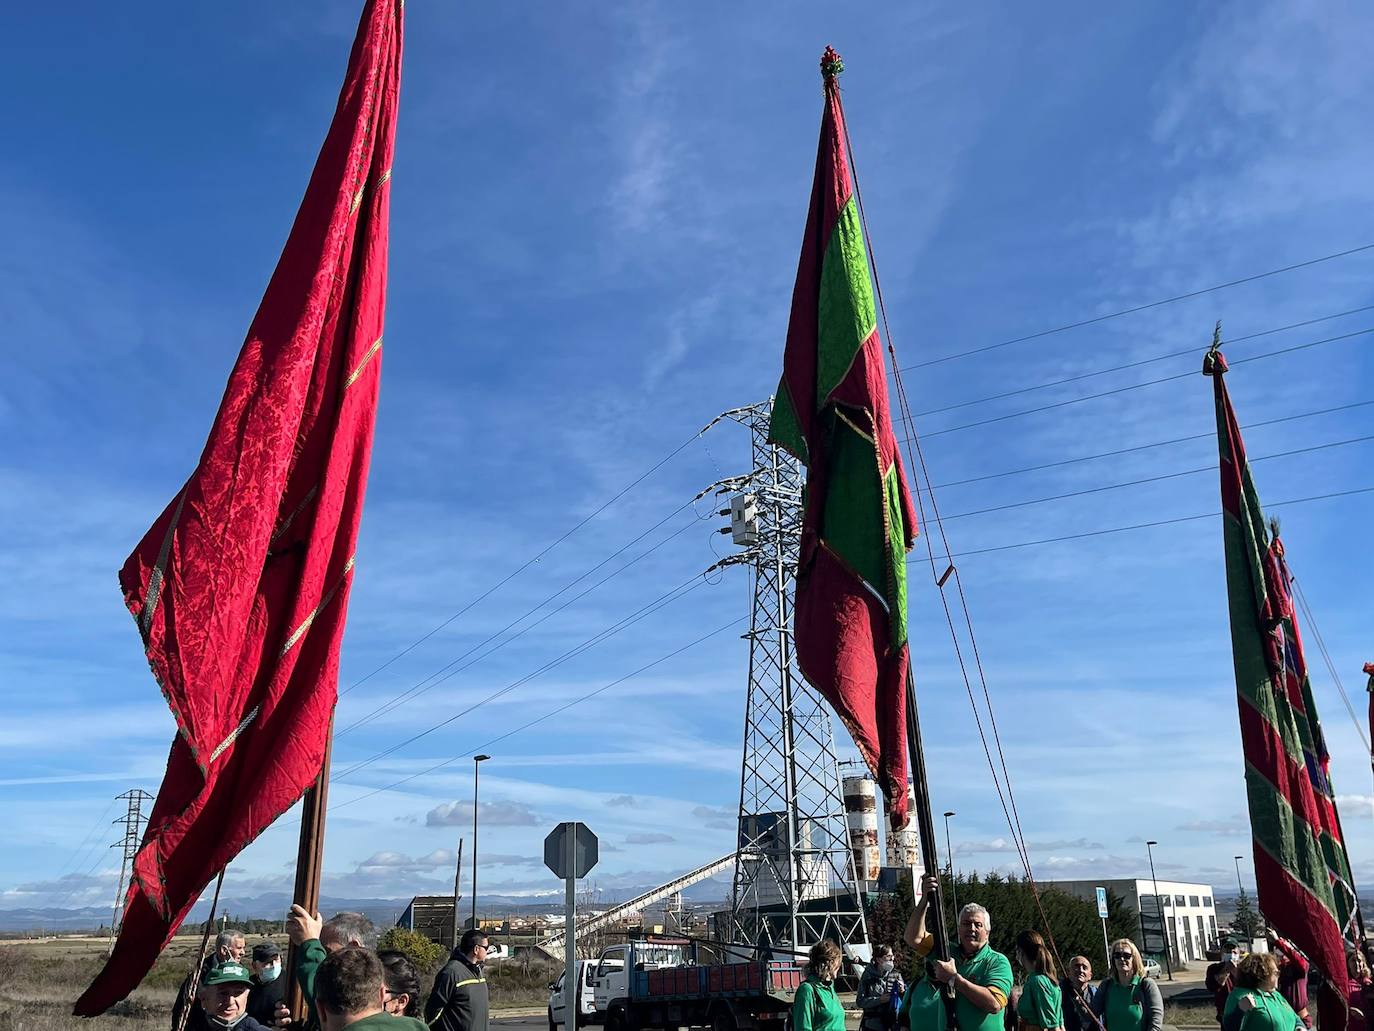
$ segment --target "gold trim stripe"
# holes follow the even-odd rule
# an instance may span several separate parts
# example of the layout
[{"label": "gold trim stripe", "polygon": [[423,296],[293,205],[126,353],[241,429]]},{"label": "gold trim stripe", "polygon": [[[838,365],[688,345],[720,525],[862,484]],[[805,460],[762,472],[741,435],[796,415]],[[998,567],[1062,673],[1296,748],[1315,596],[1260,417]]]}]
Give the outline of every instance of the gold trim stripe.
[{"label": "gold trim stripe", "polygon": [[257,717],[260,711],[261,706],[255,706],[238,725],[216,748],[211,754],[207,762],[207,766],[217,760],[223,753]]},{"label": "gold trim stripe", "polygon": [[346,390],[352,386],[381,347],[383,342],[383,338],[379,337],[365,354],[359,364],[350,374],[345,381],[344,388]]},{"label": "gold trim stripe", "polygon": [[[364,180],[363,184],[357,189],[350,206],[350,216],[356,214],[359,208],[366,189],[366,181]],[[383,172],[374,185],[374,189],[378,189],[390,180],[392,172],[390,168]]]},{"label": "gold trim stripe", "polygon": [[315,497],[320,486],[316,484],[303,498],[296,508],[290,513],[270,538],[269,544],[274,544],[287,530],[295,519]]},{"label": "gold trim stripe", "polygon": [[299,641],[309,629],[314,620],[335,595],[354,566],[354,557],[350,557],[337,581],[322,598],[320,602],[288,638],[281,650],[278,658],[283,658]]},{"label": "gold trim stripe", "polygon": [[139,618],[139,627],[146,646],[150,633],[152,620],[159,601],[172,540],[182,512],[189,483],[181,491],[177,506],[163,541],[154,567],[150,575],[145,595],[144,605]]}]

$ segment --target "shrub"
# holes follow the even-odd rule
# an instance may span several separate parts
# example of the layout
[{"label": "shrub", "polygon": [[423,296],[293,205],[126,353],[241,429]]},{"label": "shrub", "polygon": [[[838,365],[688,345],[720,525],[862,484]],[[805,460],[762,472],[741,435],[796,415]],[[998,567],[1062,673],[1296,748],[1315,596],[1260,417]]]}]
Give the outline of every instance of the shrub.
[{"label": "shrub", "polygon": [[422,980],[433,975],[445,959],[447,954],[443,946],[431,940],[421,933],[404,928],[394,927],[383,932],[378,942],[378,950],[395,950],[404,953],[416,966]]}]

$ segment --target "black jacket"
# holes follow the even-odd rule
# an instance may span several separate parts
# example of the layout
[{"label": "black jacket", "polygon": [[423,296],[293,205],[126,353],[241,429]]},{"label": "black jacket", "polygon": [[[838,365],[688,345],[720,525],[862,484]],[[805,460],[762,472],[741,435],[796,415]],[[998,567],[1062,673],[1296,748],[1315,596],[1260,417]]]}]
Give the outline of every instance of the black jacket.
[{"label": "black jacket", "polygon": [[481,968],[456,949],[447,963],[438,973],[425,1007],[425,1021],[436,1031],[487,1031],[489,1008],[488,985]]},{"label": "black jacket", "polygon": [[286,990],[289,979],[282,972],[275,980],[262,984],[255,979],[251,987],[246,1011],[247,1016],[266,1026],[271,1027],[274,1020],[276,1004],[286,1002]]}]

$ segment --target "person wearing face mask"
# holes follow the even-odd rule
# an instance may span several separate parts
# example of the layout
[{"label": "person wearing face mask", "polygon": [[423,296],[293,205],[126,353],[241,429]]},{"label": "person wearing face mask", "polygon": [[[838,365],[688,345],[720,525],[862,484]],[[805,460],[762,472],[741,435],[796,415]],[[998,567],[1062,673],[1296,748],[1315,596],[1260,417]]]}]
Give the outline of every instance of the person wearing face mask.
[{"label": "person wearing face mask", "polygon": [[416,1018],[392,1014],[384,1008],[387,995],[384,970],[381,962],[372,950],[358,946],[348,946],[331,953],[320,965],[315,980],[317,1010],[320,1017],[321,1031],[343,1031],[346,1027],[359,1031],[427,1031],[426,1025]]},{"label": "person wearing face mask", "polygon": [[278,946],[270,941],[262,941],[252,948],[249,964],[253,978],[248,1001],[247,1014],[263,1025],[285,1027],[289,1022],[289,1014],[285,1001],[286,982],[282,976],[282,960]]},{"label": "person wearing face mask", "polygon": [[1217,1021],[1221,1025],[1227,999],[1235,984],[1235,971],[1240,958],[1234,939],[1227,938],[1222,940],[1222,955],[1219,961],[1208,966],[1205,979],[1206,988],[1213,994]]},{"label": "person wearing face mask", "polygon": [[196,993],[197,1006],[192,1010],[186,1025],[186,1031],[271,1031],[264,1025],[247,1014],[247,1005],[253,977],[247,967],[231,959],[214,967],[205,974]]},{"label": "person wearing face mask", "polygon": [[890,1031],[896,1020],[896,1010],[893,1004],[894,996],[900,1000],[905,991],[905,985],[901,973],[895,969],[893,950],[888,944],[874,945],[872,962],[865,968],[858,987],[856,1003],[863,1013],[861,1024],[862,1031]]},{"label": "person wearing face mask", "polygon": [[383,1010],[397,1016],[420,1017],[420,992],[419,975],[416,966],[405,953],[395,950],[383,950],[376,953],[383,967],[384,981]]},{"label": "person wearing face mask", "polygon": [[844,1008],[836,996],[834,981],[840,969],[842,958],[841,950],[833,941],[826,939],[813,946],[809,953],[808,976],[795,993],[792,1011],[792,1031],[845,1031]]},{"label": "person wearing face mask", "polygon": [[[245,949],[245,938],[241,931],[226,928],[217,933],[213,950],[205,954],[201,965],[199,981],[203,983],[206,976],[214,967],[226,962],[241,963]],[[182,1011],[187,1005],[191,1006],[193,1015],[199,1008],[198,995],[192,995],[192,978],[189,974],[180,986],[173,1006],[171,1029],[175,1031],[181,1027]]]}]

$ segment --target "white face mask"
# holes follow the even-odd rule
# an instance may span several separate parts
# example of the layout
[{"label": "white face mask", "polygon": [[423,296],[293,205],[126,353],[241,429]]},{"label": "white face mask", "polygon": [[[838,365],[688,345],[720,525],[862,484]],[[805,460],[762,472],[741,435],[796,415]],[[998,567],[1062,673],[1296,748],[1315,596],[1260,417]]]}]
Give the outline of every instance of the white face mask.
[{"label": "white face mask", "polygon": [[226,1020],[206,1013],[208,1022],[214,1027],[229,1029],[233,1028],[241,1022],[246,1015],[246,1011],[231,1020]]},{"label": "white face mask", "polygon": [[281,973],[281,966],[280,962],[275,962],[262,968],[257,975],[259,981],[265,984],[275,981]]},{"label": "white face mask", "polygon": [[893,969],[894,965],[893,960],[881,960],[877,962],[877,968],[880,973],[888,973]]}]

